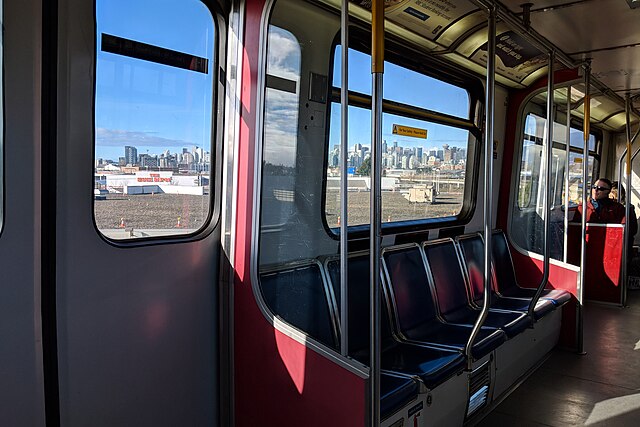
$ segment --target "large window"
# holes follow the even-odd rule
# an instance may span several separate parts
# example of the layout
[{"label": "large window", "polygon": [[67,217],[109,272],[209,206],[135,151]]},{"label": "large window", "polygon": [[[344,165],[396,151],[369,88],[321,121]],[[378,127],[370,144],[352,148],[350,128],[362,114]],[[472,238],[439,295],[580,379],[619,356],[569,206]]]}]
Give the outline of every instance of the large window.
[{"label": "large window", "polygon": [[96,5],[97,27],[97,49],[95,115],[95,148],[94,213],[96,225],[102,234],[111,239],[129,239],[191,234],[204,227],[210,217],[212,153],[216,38],[216,31],[212,14],[200,0],[154,3],[143,0],[98,0]]},{"label": "large window", "polygon": [[[517,191],[514,198],[514,207],[511,218],[510,235],[521,248],[543,254],[543,240],[544,223],[543,200],[546,173],[543,166],[543,143],[546,137],[547,119],[540,113],[545,106],[532,101],[525,108],[525,114],[521,140],[521,152],[517,176]],[[583,157],[584,135],[579,122],[569,127],[569,147],[567,147],[567,137],[566,116],[559,115],[553,125],[553,139],[549,201],[551,213],[549,219],[549,240],[551,257],[558,260],[564,260],[564,245],[565,215],[571,220],[578,204],[582,203],[583,173],[584,161]],[[598,152],[600,139],[595,131],[589,137],[589,155],[587,160],[588,184],[592,182],[597,171],[600,156]],[[567,188],[566,181],[567,175],[569,183]],[[568,206],[565,199],[568,195]]]},{"label": "large window", "polygon": [[[468,90],[392,62],[385,62],[382,128],[383,133],[382,154],[382,217],[384,222],[400,222],[435,219],[448,219],[455,221],[462,213],[466,203],[469,207],[470,198],[464,198],[469,166],[474,160],[468,156],[478,134],[471,117],[471,99]],[[348,172],[348,221],[350,226],[369,224],[371,149],[371,103],[370,56],[355,49],[349,49],[349,56],[349,151],[345,154]],[[341,45],[334,50],[330,115],[325,207],[326,222],[331,229],[340,226],[340,165],[341,161],[340,140],[341,112],[339,94],[341,83]]]}]

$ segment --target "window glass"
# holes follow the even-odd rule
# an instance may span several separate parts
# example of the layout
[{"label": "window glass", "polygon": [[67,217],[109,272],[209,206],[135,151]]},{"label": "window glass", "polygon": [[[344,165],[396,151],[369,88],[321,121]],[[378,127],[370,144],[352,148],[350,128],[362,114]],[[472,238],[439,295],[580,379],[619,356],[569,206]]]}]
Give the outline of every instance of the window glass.
[{"label": "window glass", "polygon": [[97,54],[95,108],[95,153],[94,214],[97,227],[107,238],[126,239],[187,234],[193,233],[205,226],[210,214],[214,84],[216,40],[214,21],[210,11],[200,0],[152,3],[142,0],[98,0],[96,4],[97,28]]},{"label": "window glass", "polygon": [[[546,172],[543,167],[543,140],[545,136],[546,119],[530,112],[525,119],[518,179],[517,194],[515,200],[516,209],[512,210],[510,234],[516,243],[524,249],[539,253],[543,253],[543,231],[544,224],[543,202]],[[549,228],[550,256],[555,259],[564,260],[564,223],[565,209],[569,209],[569,221],[573,218],[576,206],[582,202],[583,172],[583,151],[575,147],[573,140],[583,140],[583,134],[581,130],[570,128],[570,148],[568,166],[566,156],[566,128],[564,124],[554,123],[554,146],[552,150],[551,177],[549,200],[551,210]],[[596,163],[597,153],[591,151],[588,158],[588,183],[592,182]],[[565,207],[565,194],[568,190],[569,205]],[[569,187],[565,187],[565,178],[568,173]],[[595,135],[589,135],[595,148]]]},{"label": "window glass", "polygon": [[[456,216],[462,211],[468,146],[470,134],[465,130],[383,112],[382,176],[382,217],[384,222],[391,222]],[[371,145],[370,109],[349,107],[349,139],[352,143],[347,154],[348,164],[348,203],[349,225],[369,224]],[[340,103],[332,103],[325,213],[329,227],[338,227],[340,207]],[[400,136],[392,133],[395,125],[427,130],[427,139]]]},{"label": "window glass", "polygon": [[[467,164],[467,154],[472,137],[469,130],[410,117],[389,107],[383,112],[382,131],[382,218],[384,222],[393,222],[435,218],[454,217],[462,212]],[[384,99],[402,103],[403,111],[416,110],[416,107],[465,118],[469,116],[469,96],[467,90],[390,63],[385,63]],[[348,164],[348,221],[350,226],[369,224],[371,145],[371,112],[369,108],[349,106],[349,150],[346,156]],[[341,113],[339,99],[331,102],[325,208],[326,221],[329,227],[336,228],[340,225],[340,137]],[[350,49],[350,90],[370,96],[370,81],[363,71],[370,67],[369,55]],[[341,83],[340,71],[341,47],[337,46],[334,55],[333,84],[339,87]]]},{"label": "window glass", "polygon": [[[457,117],[470,118],[470,98],[466,89],[448,83],[400,66],[385,60],[384,69],[383,98],[389,100]],[[349,49],[349,90],[371,96],[371,79],[362,79],[362,70],[370,69],[371,65],[370,55],[351,49]],[[341,88],[341,71],[342,49],[339,44],[334,51],[333,87]]]},{"label": "window glass", "polygon": [[267,72],[267,86],[265,96],[265,116],[263,150],[263,196],[262,227],[278,226],[285,223],[294,212],[296,167],[298,108],[301,52],[299,43],[292,33],[270,24],[268,39]]}]

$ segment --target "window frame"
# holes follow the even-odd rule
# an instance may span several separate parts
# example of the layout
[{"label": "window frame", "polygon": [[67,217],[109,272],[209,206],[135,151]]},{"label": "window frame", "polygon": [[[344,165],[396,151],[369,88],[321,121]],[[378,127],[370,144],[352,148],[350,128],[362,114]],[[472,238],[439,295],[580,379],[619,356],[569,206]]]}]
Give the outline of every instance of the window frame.
[{"label": "window frame", "polygon": [[[453,226],[465,225],[471,221],[477,204],[478,176],[480,165],[480,157],[484,143],[484,133],[480,125],[484,116],[484,88],[478,77],[464,70],[456,69],[418,49],[406,45],[406,41],[402,41],[391,35],[386,35],[385,44],[385,62],[391,62],[395,65],[458,87],[467,91],[469,98],[469,113],[466,119],[394,101],[383,99],[382,113],[390,113],[466,130],[469,134],[463,203],[460,212],[454,216],[383,222],[381,229],[382,235],[414,232]],[[327,234],[335,240],[339,240],[340,228],[334,228],[328,225],[326,214],[326,202],[328,178],[326,172],[329,160],[331,113],[332,103],[340,103],[340,88],[333,86],[336,48],[340,45],[340,32],[334,38],[330,52],[329,65],[327,105],[325,114],[327,118],[323,166],[322,201],[322,222]],[[352,23],[350,29],[349,49],[353,49],[370,56],[370,31],[357,23]],[[371,96],[353,91],[349,91],[349,105],[371,110]],[[348,225],[349,238],[363,238],[369,235],[370,224]],[[408,107],[417,113],[412,115],[403,108]]]},{"label": "window frame", "polygon": [[[206,218],[198,229],[190,233],[185,233],[144,237],[136,237],[121,239],[114,239],[104,234],[98,226],[96,221],[95,206],[96,201],[94,195],[95,181],[91,178],[91,219],[93,227],[100,239],[112,246],[120,248],[126,248],[198,241],[207,237],[217,228],[221,218],[222,184],[222,168],[224,145],[224,127],[226,88],[226,60],[227,20],[222,3],[216,0],[199,0],[211,15],[214,44],[211,48],[212,89],[211,108],[211,134],[209,186],[209,207]],[[94,0],[93,53],[95,55],[92,67],[93,74],[92,107],[92,155],[91,176],[95,176],[96,142],[96,102],[98,57],[100,46],[101,34],[98,33],[96,4],[98,0]]]}]

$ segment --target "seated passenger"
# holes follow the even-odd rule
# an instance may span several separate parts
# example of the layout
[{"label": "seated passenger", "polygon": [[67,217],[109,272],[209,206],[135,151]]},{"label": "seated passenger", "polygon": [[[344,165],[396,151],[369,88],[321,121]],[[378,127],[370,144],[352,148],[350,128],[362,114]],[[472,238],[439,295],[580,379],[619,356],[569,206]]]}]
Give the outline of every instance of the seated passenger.
[{"label": "seated passenger", "polygon": [[[586,222],[595,223],[610,223],[625,224],[625,207],[621,204],[609,197],[612,187],[611,181],[605,178],[599,178],[592,187],[592,191],[591,196],[587,202]],[[582,205],[580,202],[571,222],[580,222],[582,218]]]},{"label": "seated passenger", "polygon": [[[618,184],[618,181],[614,181],[612,184],[611,191],[608,196],[615,201],[625,206],[625,191],[624,186]],[[629,219],[630,217],[629,227],[630,239],[633,243],[633,238],[637,233],[638,229],[638,225],[637,218],[633,204],[630,204],[630,212]]]},{"label": "seated passenger", "polygon": [[[638,229],[638,221],[633,204],[630,204],[629,227],[629,235],[627,239],[627,261],[631,267],[631,262],[633,259],[633,249],[634,237],[637,233]],[[619,201],[625,207],[625,191],[624,186],[618,184],[618,180],[612,183],[612,189],[609,196],[611,198],[615,201]]]}]

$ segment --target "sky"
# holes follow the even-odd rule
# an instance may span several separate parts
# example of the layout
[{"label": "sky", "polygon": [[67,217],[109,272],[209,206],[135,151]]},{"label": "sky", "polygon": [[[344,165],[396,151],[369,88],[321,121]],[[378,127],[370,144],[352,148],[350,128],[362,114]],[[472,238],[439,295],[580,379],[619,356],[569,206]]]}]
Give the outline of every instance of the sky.
[{"label": "sky", "polygon": [[[383,95],[385,99],[423,108],[463,118],[469,118],[469,96],[466,90],[385,61],[383,88]],[[383,139],[390,145],[396,140],[399,146],[408,147],[421,146],[427,148],[435,147],[441,148],[443,144],[466,148],[468,137],[467,131],[409,118],[384,114],[382,126]],[[349,50],[349,90],[371,95],[371,70],[370,56],[355,50]],[[370,110],[358,108],[349,108],[349,146],[358,143],[367,146],[371,145]],[[394,124],[427,129],[427,139],[399,136],[392,133]],[[330,147],[340,143],[340,107],[337,103],[332,110],[330,137]],[[341,46],[337,46],[334,57],[333,84],[336,88],[341,86]]]},{"label": "sky", "polygon": [[[283,29],[271,25],[269,36],[267,66],[267,74],[297,82],[298,95],[268,88],[266,98],[264,160],[270,163],[288,166],[295,166],[298,114],[298,96],[304,96],[304,89],[299,87],[301,47],[294,35]],[[469,97],[466,90],[386,62],[383,90],[386,99],[413,105],[459,117],[469,118]],[[383,118],[383,138],[391,146],[395,140],[400,146],[407,147],[441,148],[443,144],[466,148],[469,136],[468,131],[384,113]],[[371,95],[370,56],[351,49],[349,61],[349,85],[351,90]],[[357,143],[367,146],[371,146],[371,110],[355,107],[349,107],[349,144],[351,148]],[[333,103],[330,110],[329,151],[340,144],[340,103]],[[400,136],[392,134],[393,124],[428,129],[427,139]],[[333,86],[340,87],[341,46],[337,46],[334,55]]]},{"label": "sky", "polygon": [[[96,158],[115,160],[124,156],[124,145],[131,145],[138,148],[138,153],[160,154],[167,149],[173,153],[195,146],[201,147],[210,152],[211,138],[213,53],[215,44],[215,31],[211,13],[201,1],[193,0],[178,2],[167,0],[154,0],[154,7],[149,7],[149,2],[137,0],[98,0],[96,5],[97,21],[97,55],[95,117],[96,139]],[[101,37],[104,33],[210,59],[207,74],[100,51]]]},{"label": "sky", "polygon": [[[140,0],[97,0],[97,20],[98,42],[95,113],[96,157],[116,161],[124,155],[124,145],[136,146],[139,153],[159,154],[167,150],[173,153],[195,146],[211,151],[213,60],[216,34],[211,13],[200,0],[178,2],[167,0],[154,1],[154,8]],[[469,99],[465,90],[388,63],[385,67],[385,98],[461,117],[468,117]],[[291,166],[295,163],[298,115],[298,96],[304,96],[304,91],[298,83],[298,95],[267,89],[265,114],[265,161]],[[440,147],[444,144],[466,148],[468,136],[467,131],[386,114],[383,118],[383,137],[390,146],[395,140],[402,146]],[[103,33],[117,36],[209,59],[209,68],[206,74],[104,52],[99,49]],[[266,72],[299,83],[301,48],[294,35],[271,25],[269,37],[269,51]],[[371,93],[370,61],[368,55],[355,51],[350,51],[350,89],[367,94]],[[370,145],[370,110],[350,107],[350,147],[355,144]],[[427,140],[392,135],[393,123],[428,130]],[[339,103],[331,107],[329,151],[339,142],[340,124]],[[335,52],[333,85],[340,86],[340,62],[341,50],[339,45]]]}]

